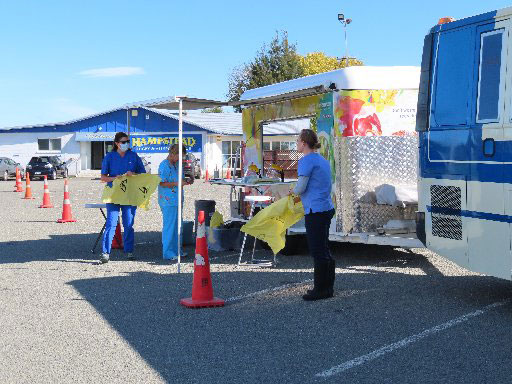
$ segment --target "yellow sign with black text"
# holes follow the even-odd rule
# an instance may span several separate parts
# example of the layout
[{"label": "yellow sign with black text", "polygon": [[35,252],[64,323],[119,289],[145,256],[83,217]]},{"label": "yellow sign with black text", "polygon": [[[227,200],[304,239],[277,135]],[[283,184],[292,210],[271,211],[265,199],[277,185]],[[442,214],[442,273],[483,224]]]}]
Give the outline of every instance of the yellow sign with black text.
[{"label": "yellow sign with black text", "polygon": [[[150,153],[163,153],[168,152],[170,146],[179,142],[178,134],[168,134],[166,135],[131,135],[130,137],[132,150],[139,153],[141,152]],[[196,152],[194,153],[202,152],[202,134],[184,134],[182,138],[182,142],[188,152]]]},{"label": "yellow sign with black text", "polygon": [[115,204],[136,206],[148,210],[151,196],[155,191],[161,180],[158,175],[146,174],[138,174],[138,175],[118,177],[113,182],[110,188],[107,184],[105,187],[102,196],[102,202]]}]

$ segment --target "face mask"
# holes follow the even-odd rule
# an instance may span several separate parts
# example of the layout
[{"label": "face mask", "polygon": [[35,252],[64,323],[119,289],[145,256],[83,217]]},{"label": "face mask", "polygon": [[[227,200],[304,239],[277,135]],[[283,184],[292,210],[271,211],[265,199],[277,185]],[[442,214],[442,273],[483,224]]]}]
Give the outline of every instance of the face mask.
[{"label": "face mask", "polygon": [[127,143],[121,143],[120,145],[119,143],[119,148],[122,152],[126,152],[129,148],[129,144]]}]

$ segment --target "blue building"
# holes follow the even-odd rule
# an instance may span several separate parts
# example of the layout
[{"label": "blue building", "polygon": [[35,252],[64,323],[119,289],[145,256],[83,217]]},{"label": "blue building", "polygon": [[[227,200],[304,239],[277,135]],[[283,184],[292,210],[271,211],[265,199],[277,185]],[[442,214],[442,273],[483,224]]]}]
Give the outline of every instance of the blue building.
[{"label": "blue building", "polygon": [[[152,163],[152,172],[156,172],[159,164],[167,155],[169,145],[177,141],[179,121],[177,112],[164,109],[149,108],[150,102],[140,102],[126,105],[94,115],[59,123],[0,128],[0,156],[10,157],[23,166],[27,164],[32,156],[57,155],[69,163],[68,168],[69,175],[90,174],[99,174],[102,161],[107,152],[112,149],[114,136],[118,132],[129,133],[132,149]],[[207,168],[211,176],[216,170],[224,176],[228,168],[232,169],[237,164],[236,158],[242,139],[242,117],[240,113],[202,113],[195,111],[183,115],[183,138],[188,151],[193,153],[200,161],[203,175]],[[286,150],[294,148],[297,133],[305,126],[296,122],[274,122],[265,128],[269,135],[264,137],[263,148],[267,150]],[[166,98],[155,100],[165,104]]]},{"label": "blue building", "polygon": [[[12,158],[25,166],[33,155],[57,155],[70,162],[69,171],[71,175],[90,170],[99,170],[105,154],[112,149],[113,139],[117,132],[128,132],[131,139],[132,149],[156,165],[167,156],[169,145],[177,141],[179,121],[177,113],[171,111],[137,106],[125,106],[95,115],[60,123],[13,127],[0,129],[0,155]],[[222,170],[222,148],[228,146],[222,142],[240,142],[242,134],[241,114],[227,113],[208,114],[194,112],[183,117],[183,138],[188,150],[200,159],[202,171],[208,165],[211,173],[216,168]],[[157,166],[152,166],[153,171],[156,171]]]}]

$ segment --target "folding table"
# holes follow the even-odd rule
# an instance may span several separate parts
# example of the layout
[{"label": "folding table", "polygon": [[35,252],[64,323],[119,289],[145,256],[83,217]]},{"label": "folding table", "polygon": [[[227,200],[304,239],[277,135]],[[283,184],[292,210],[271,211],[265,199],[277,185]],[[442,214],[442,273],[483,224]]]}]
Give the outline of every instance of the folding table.
[{"label": "folding table", "polygon": [[103,210],[104,209],[106,209],[106,204],[104,203],[87,203],[89,204],[85,204],[85,208],[95,208],[99,209],[101,213],[105,220],[105,222],[102,227],[102,228],[97,237],[93,247],[91,251],[94,254],[98,243],[102,236],[106,227],[106,220],[107,218]]}]

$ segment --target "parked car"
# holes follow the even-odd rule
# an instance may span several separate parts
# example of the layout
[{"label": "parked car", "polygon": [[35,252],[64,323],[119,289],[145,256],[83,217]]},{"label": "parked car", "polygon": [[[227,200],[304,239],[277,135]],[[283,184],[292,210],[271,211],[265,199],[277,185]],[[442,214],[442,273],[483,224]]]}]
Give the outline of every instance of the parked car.
[{"label": "parked car", "polygon": [[191,180],[192,181],[196,178],[200,178],[201,174],[201,171],[199,159],[198,159],[191,153],[187,153],[185,157],[185,160],[183,164],[185,177]]},{"label": "parked car", "polygon": [[6,181],[11,177],[16,177],[16,168],[19,168],[21,173],[21,177],[24,178],[24,171],[20,164],[9,158],[5,157],[0,157],[0,177],[5,181]]},{"label": "parked car", "polygon": [[150,174],[151,172],[151,162],[148,162],[146,158],[145,157],[141,157],[141,159],[143,163],[146,173]]},{"label": "parked car", "polygon": [[28,173],[31,179],[42,178],[46,175],[49,179],[54,180],[59,176],[65,177],[69,176],[68,175],[67,163],[63,162],[59,156],[36,156],[31,158],[26,168],[26,173]]}]

